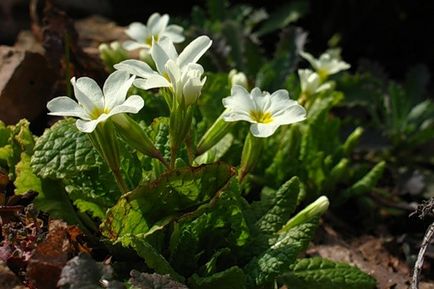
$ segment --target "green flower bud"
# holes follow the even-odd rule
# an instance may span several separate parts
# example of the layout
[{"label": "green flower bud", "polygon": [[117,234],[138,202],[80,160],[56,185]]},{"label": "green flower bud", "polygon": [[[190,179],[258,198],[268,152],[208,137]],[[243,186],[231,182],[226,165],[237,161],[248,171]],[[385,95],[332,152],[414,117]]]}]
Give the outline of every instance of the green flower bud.
[{"label": "green flower bud", "polygon": [[282,228],[278,233],[282,233],[287,231],[294,227],[303,223],[308,222],[314,218],[319,217],[328,209],[329,205],[329,199],[325,196],[320,196],[317,200],[306,207],[295,216],[288,221]]}]

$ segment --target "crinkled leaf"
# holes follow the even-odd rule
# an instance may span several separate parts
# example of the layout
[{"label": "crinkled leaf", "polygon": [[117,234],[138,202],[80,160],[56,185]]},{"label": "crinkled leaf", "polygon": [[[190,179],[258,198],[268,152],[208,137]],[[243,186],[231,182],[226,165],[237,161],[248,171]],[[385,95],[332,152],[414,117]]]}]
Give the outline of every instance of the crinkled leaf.
[{"label": "crinkled leaf", "polygon": [[131,275],[130,282],[133,287],[131,289],[189,289],[185,285],[175,281],[171,279],[169,275],[151,274],[145,273],[141,273],[133,269],[130,274]]},{"label": "crinkled leaf", "polygon": [[15,173],[16,177],[14,182],[15,188],[15,194],[23,194],[29,191],[41,192],[42,188],[41,179],[36,176],[33,172],[30,165],[31,157],[23,152],[20,160],[15,167]]},{"label": "crinkled leaf", "polygon": [[102,220],[106,217],[106,210],[113,206],[121,195],[121,194],[111,173],[104,165],[103,167],[90,170],[65,180],[64,179],[65,188],[74,204],[83,212],[87,212]]},{"label": "crinkled leaf", "polygon": [[298,198],[301,188],[300,182],[297,177],[293,177],[279,188],[274,196],[272,205],[270,209],[258,220],[256,224],[261,232],[267,234],[272,234],[277,232],[289,219],[291,215],[294,211],[296,207]]},{"label": "crinkled leaf", "polygon": [[142,234],[146,232],[152,224],[164,217],[193,210],[199,205],[208,202],[228,181],[234,172],[231,166],[223,163],[217,163],[193,168],[188,167],[175,170],[164,174],[154,181],[145,183],[121,197],[117,204],[107,212],[107,217],[102,227],[103,233],[113,239],[116,239],[125,234]]},{"label": "crinkled leaf", "polygon": [[216,273],[210,276],[205,277],[201,277],[195,274],[190,277],[188,281],[189,286],[193,289],[232,289],[236,288],[238,289],[242,289],[246,288],[245,282],[246,278],[244,273],[242,269],[237,266],[233,266],[221,272]]},{"label": "crinkled leaf", "polygon": [[288,270],[289,266],[293,264],[299,254],[306,249],[318,225],[319,219],[315,218],[300,224],[280,234],[275,243],[264,252],[258,256],[253,258],[245,267],[244,270],[247,276],[247,281],[248,287],[260,286],[272,282],[280,275]]},{"label": "crinkled leaf", "polygon": [[[57,286],[63,289],[90,289],[103,288],[100,284],[100,279],[111,279],[113,272],[112,267],[95,261],[87,254],[80,253],[79,255],[68,261],[62,270]],[[108,286],[108,288],[125,288],[125,286],[120,285],[120,283],[116,281],[116,286]]]},{"label": "crinkled leaf", "polygon": [[[229,259],[237,258],[237,252],[240,252],[240,247],[244,247],[250,240],[251,234],[248,217],[245,213],[243,201],[236,183],[237,181],[234,179],[213,206],[208,208],[197,218],[192,221],[180,224],[176,234],[172,236],[171,245],[171,253],[170,260],[176,270],[186,275],[194,274],[197,267],[203,265],[206,272],[208,266],[214,266],[211,260],[215,257],[224,257],[214,255],[219,248],[232,251]],[[199,264],[199,258],[202,260],[210,260],[206,263]],[[202,251],[204,248],[210,248],[210,250]],[[218,269],[214,267],[212,270]]]},{"label": "crinkled leaf", "polygon": [[81,132],[76,128],[74,120],[70,119],[66,119],[57,122],[51,128],[46,130],[42,136],[37,140],[31,162],[32,168],[37,175],[44,178],[57,178],[61,179],[73,176],[83,171],[98,167],[102,164],[102,160],[92,145],[91,141],[85,133]]},{"label": "crinkled leaf", "polygon": [[335,262],[317,257],[313,258],[296,260],[296,263],[291,266],[289,272],[282,275],[281,278],[282,282],[292,287],[302,289],[309,289],[313,288],[320,289],[333,289],[337,288],[356,289],[372,289],[376,287],[376,282],[374,278],[354,267],[347,264]]},{"label": "crinkled leaf", "polygon": [[166,259],[150,244],[143,238],[138,238],[132,235],[122,237],[120,240],[124,247],[132,247],[138,254],[138,255],[144,259],[147,266],[152,269],[156,272],[160,274],[169,274],[173,278],[178,281],[182,281],[185,279],[174,270]]}]

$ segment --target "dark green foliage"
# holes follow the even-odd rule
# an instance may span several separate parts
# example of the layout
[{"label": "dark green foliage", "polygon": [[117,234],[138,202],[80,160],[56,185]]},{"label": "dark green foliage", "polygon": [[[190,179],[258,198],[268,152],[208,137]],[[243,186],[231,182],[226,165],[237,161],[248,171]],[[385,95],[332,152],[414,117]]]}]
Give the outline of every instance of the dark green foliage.
[{"label": "dark green foliage", "polygon": [[367,274],[362,272],[356,268],[343,263],[338,263],[328,260],[315,257],[314,258],[304,259],[300,259],[290,266],[290,271],[282,275],[279,279],[291,289],[293,288],[306,289],[316,288],[319,289],[367,289],[376,287],[376,281]]}]

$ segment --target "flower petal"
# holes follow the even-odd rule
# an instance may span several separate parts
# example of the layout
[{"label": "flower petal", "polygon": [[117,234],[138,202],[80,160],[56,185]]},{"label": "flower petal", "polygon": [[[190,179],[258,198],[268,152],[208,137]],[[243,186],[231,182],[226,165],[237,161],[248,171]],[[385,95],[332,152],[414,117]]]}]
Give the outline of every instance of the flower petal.
[{"label": "flower petal", "polygon": [[175,61],[177,59],[178,55],[178,54],[174,45],[172,39],[166,36],[162,36],[159,40],[158,43],[166,53],[169,57],[170,59]]},{"label": "flower petal", "polygon": [[232,111],[229,109],[230,110],[226,110],[223,115],[223,119],[228,122],[241,121],[241,120],[251,122],[249,123],[253,123],[254,122],[248,113],[249,112],[243,111]]},{"label": "flower petal", "polygon": [[114,65],[115,69],[129,72],[131,74],[141,77],[146,78],[157,74],[149,65],[142,61],[130,59],[131,60],[125,60],[119,63]]},{"label": "flower petal", "polygon": [[279,126],[280,125],[274,124],[270,124],[272,123],[267,124],[259,123],[253,123],[255,124],[251,124],[250,129],[251,133],[256,137],[265,138],[270,136],[276,131]]},{"label": "flower petal", "polygon": [[133,82],[135,78],[135,76],[130,77],[130,74],[127,72],[118,70],[109,75],[109,76],[105,82],[103,87],[103,91],[105,100],[105,108],[109,110],[125,101],[127,93]]},{"label": "flower petal", "polygon": [[122,47],[123,45],[123,48],[129,51],[130,51],[141,48],[150,48],[150,46],[144,43],[140,43],[135,41],[128,40],[124,42],[123,41]]},{"label": "flower petal", "polygon": [[211,39],[207,36],[200,36],[194,40],[186,47],[184,49],[177,59],[177,63],[181,69],[189,63],[196,63],[205,52],[209,49],[212,44],[212,43]]},{"label": "flower petal", "polygon": [[161,35],[162,38],[164,36],[170,38],[172,42],[177,43],[183,42],[185,39],[186,38],[182,35],[183,31],[183,27],[176,25],[169,25]]},{"label": "flower petal", "polygon": [[267,111],[271,112],[273,116],[274,115],[279,114],[286,109],[291,106],[297,104],[297,102],[289,98],[289,95],[287,90],[282,89],[274,92],[271,96],[271,104]]},{"label": "flower petal", "polygon": [[231,110],[233,112],[243,112],[247,113],[247,115],[255,108],[253,103],[250,97],[250,95],[244,87],[238,85],[234,85],[231,90],[231,96],[227,97],[222,100],[223,104],[224,107]]},{"label": "flower petal", "polygon": [[133,85],[137,87],[138,88],[146,90],[163,87],[170,87],[170,83],[163,77],[159,75],[155,75],[146,79],[138,79],[134,80]]},{"label": "flower petal", "polygon": [[70,80],[74,88],[74,92],[79,104],[83,106],[88,113],[92,113],[96,109],[104,109],[104,100],[102,92],[100,88],[96,82],[92,79],[88,77],[81,77],[76,80],[75,81],[75,77]]},{"label": "flower petal", "polygon": [[160,45],[159,43],[155,42],[154,42],[151,49],[151,55],[156,65],[157,69],[160,74],[163,74],[165,71],[165,66],[167,62],[170,58],[168,54],[165,51]]},{"label": "flower petal", "polygon": [[304,51],[300,51],[299,54],[310,63],[312,67],[316,70],[318,69],[318,62],[313,56],[313,55]]},{"label": "flower petal", "polygon": [[113,108],[108,115],[110,116],[108,117],[121,113],[137,113],[142,109],[144,105],[144,101],[143,98],[138,95],[132,95],[126,99],[124,103]]},{"label": "flower petal", "polygon": [[306,112],[305,108],[298,104],[295,104],[286,109],[286,110],[279,115],[275,116],[274,114],[273,117],[273,124],[284,125],[290,124],[302,121],[306,119]]},{"label": "flower petal", "polygon": [[166,64],[165,68],[172,84],[172,85],[176,86],[177,82],[180,80],[181,76],[181,72],[179,68],[173,60],[169,60]]},{"label": "flower petal", "polygon": [[148,28],[143,24],[138,22],[134,22],[130,24],[125,32],[129,37],[137,41],[138,42],[142,42],[144,43],[146,38],[148,37],[149,31],[148,33]]},{"label": "flower petal", "polygon": [[109,118],[109,115],[105,114],[101,114],[96,120],[88,120],[90,121],[78,119],[76,122],[76,127],[81,131],[86,133],[90,133],[93,132],[98,124],[105,121]]},{"label": "flower petal", "polygon": [[157,35],[164,31],[169,21],[169,17],[167,14],[163,14],[158,20],[153,23],[153,25],[148,27],[151,31],[152,35]]},{"label": "flower petal", "polygon": [[150,30],[151,28],[152,27],[156,25],[156,24],[159,20],[161,16],[158,12],[156,12],[152,14],[151,15],[148,19],[147,24],[147,26]]},{"label": "flower petal", "polygon": [[51,100],[47,103],[47,108],[51,111],[47,114],[49,115],[64,116],[69,116],[76,117],[88,120],[90,119],[88,115],[79,104],[70,98],[66,96],[60,96],[62,97],[57,97]]}]

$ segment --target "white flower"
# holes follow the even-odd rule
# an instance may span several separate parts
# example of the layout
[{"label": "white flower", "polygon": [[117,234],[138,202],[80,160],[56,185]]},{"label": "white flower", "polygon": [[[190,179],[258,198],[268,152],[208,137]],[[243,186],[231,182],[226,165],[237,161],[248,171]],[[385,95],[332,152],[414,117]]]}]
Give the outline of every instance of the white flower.
[{"label": "white flower", "polygon": [[229,81],[231,86],[235,85],[239,85],[247,89],[248,87],[248,81],[246,76],[243,72],[239,72],[235,69],[232,69],[229,73],[228,78],[229,76]]},{"label": "white flower", "polygon": [[301,90],[303,94],[310,95],[326,90],[331,88],[332,86],[330,82],[322,83],[321,80],[320,76],[315,72],[309,69],[299,69],[298,72],[300,80]]},{"label": "white flower", "polygon": [[135,41],[129,40],[124,42],[124,48],[128,50],[132,50],[140,48],[143,48],[148,50],[152,47],[153,41],[158,42],[164,37],[175,43],[183,42],[186,38],[182,35],[183,31],[183,28],[177,25],[168,25],[169,20],[169,16],[167,14],[161,15],[158,13],[154,13],[148,18],[147,25],[137,22],[131,23],[126,31],[127,35]]},{"label": "white flower", "polygon": [[246,89],[241,86],[236,85],[232,87],[231,96],[223,98],[223,104],[227,111],[223,116],[224,120],[229,122],[243,120],[252,123],[250,130],[254,137],[267,137],[273,134],[280,125],[285,125],[301,121],[306,118],[306,110],[295,101],[290,99],[287,90],[278,90],[271,95],[267,92],[262,92],[258,87],[254,88],[249,94]]},{"label": "white flower", "polygon": [[303,51],[300,52],[300,55],[308,61],[312,66],[318,74],[322,80],[326,79],[328,76],[336,73],[350,68],[350,65],[340,59],[339,54],[331,50],[332,51],[327,51],[320,56],[319,59],[315,59],[311,54]]},{"label": "white flower", "polygon": [[212,42],[207,36],[200,36],[193,41],[178,55],[173,43],[164,38],[158,43],[154,43],[151,50],[151,54],[156,66],[157,71],[155,71],[147,64],[141,61],[135,60],[127,60],[117,64],[114,67],[119,70],[123,70],[142,78],[134,80],[134,85],[139,88],[147,90],[149,89],[165,87],[170,88],[180,102],[184,100],[185,104],[190,104],[194,102],[200,94],[206,79],[202,77],[204,71],[202,66],[196,63],[200,58],[211,46]]},{"label": "white flower", "polygon": [[97,125],[105,121],[113,115],[124,113],[137,113],[144,105],[143,99],[137,95],[133,95],[127,98],[126,97],[128,90],[136,77],[130,77],[129,73],[121,71],[116,71],[110,75],[105,82],[102,90],[93,79],[86,77],[82,77],[77,79],[73,78],[71,80],[77,102],[66,96],[61,96],[53,99],[47,103],[47,108],[50,110],[49,115],[65,116],[70,116],[79,118],[76,123],[78,130],[88,133],[93,132]]}]

